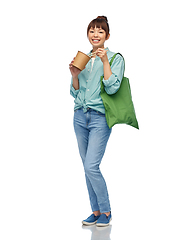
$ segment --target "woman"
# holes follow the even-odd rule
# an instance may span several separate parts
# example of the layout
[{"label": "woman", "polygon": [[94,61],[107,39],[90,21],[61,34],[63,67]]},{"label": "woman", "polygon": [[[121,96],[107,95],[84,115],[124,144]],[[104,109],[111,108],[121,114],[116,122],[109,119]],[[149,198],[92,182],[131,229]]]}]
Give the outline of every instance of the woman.
[{"label": "woman", "polygon": [[88,191],[93,214],[85,220],[81,221],[85,225],[91,225],[95,224],[98,226],[108,226],[112,217],[110,203],[106,183],[99,168],[102,159],[106,148],[107,143],[111,133],[111,129],[108,127],[105,116],[105,109],[100,94],[101,88],[100,77],[104,75],[103,81],[105,90],[108,94],[114,94],[119,89],[124,71],[124,59],[119,55],[117,55],[113,62],[111,68],[109,63],[114,53],[104,48],[105,41],[109,39],[110,36],[107,18],[102,15],[91,21],[87,29],[87,35],[89,40],[92,45],[92,51],[95,55],[88,63],[83,71],[81,71],[72,65],[73,61],[69,65],[72,77],[71,87],[70,91],[72,96],[75,98],[74,117],[74,126],[80,154],[83,163]]}]

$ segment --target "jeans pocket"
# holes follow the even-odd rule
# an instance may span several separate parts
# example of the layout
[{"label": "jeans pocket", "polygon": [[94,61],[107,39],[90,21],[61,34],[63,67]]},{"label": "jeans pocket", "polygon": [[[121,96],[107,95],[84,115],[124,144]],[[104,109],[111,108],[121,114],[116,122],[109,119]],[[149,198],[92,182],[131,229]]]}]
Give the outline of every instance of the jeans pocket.
[{"label": "jeans pocket", "polygon": [[98,111],[95,112],[97,112],[99,116],[105,117],[105,114],[102,113]]}]

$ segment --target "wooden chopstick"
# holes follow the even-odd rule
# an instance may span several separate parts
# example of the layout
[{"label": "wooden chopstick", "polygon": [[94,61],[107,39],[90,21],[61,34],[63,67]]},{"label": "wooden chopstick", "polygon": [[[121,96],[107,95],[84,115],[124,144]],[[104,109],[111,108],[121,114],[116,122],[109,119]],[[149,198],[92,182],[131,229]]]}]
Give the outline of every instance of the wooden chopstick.
[{"label": "wooden chopstick", "polygon": [[96,54],[96,52],[94,52],[88,55],[90,57]]}]

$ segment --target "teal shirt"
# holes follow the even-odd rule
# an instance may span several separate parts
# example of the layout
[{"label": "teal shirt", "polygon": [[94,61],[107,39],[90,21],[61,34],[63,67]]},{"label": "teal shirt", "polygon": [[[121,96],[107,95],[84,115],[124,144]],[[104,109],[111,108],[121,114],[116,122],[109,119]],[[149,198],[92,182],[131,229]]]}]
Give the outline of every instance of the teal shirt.
[{"label": "teal shirt", "polygon": [[[78,75],[79,83],[79,90],[74,90],[72,79],[71,82],[70,93],[75,99],[75,105],[74,110],[81,108],[83,108],[83,112],[87,112],[87,107],[105,114],[105,109],[100,95],[101,89],[101,84],[100,79],[104,74],[103,68],[103,64],[100,58],[96,56],[93,67],[91,71],[92,59],[88,62],[85,69]],[[124,73],[124,59],[118,54],[114,60],[111,67],[112,74],[108,80],[103,80],[105,90],[109,95],[113,94],[117,92],[120,86]],[[107,54],[109,62],[115,53],[108,50]]]}]

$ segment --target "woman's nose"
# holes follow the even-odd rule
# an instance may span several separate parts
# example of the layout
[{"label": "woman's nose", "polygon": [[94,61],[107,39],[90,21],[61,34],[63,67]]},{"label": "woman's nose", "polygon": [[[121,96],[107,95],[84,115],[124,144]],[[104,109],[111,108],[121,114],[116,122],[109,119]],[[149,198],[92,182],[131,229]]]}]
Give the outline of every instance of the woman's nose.
[{"label": "woman's nose", "polygon": [[94,37],[97,37],[98,36],[97,32],[94,32]]}]

